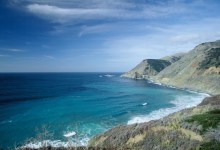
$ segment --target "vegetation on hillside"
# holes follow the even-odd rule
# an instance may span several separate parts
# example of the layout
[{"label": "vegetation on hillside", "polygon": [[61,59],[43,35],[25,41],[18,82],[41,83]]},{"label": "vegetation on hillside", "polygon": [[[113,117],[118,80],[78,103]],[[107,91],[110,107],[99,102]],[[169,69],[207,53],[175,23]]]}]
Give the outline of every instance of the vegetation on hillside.
[{"label": "vegetation on hillside", "polygon": [[200,69],[207,69],[211,67],[216,67],[216,68],[220,66],[220,48],[211,48],[210,50],[205,52],[206,53],[206,57],[205,57],[204,61],[201,62],[199,68]]},{"label": "vegetation on hillside", "polygon": [[202,126],[201,134],[202,133],[206,132],[209,128],[215,128],[219,125],[220,119],[220,109],[215,109],[217,110],[213,110],[206,113],[192,116],[190,119],[187,119],[187,122],[195,122],[199,124],[199,125],[203,125]]},{"label": "vegetation on hillside", "polygon": [[[169,61],[163,60],[151,59],[146,60],[148,61],[149,65],[151,65],[154,69],[155,70],[158,72],[159,72],[165,68],[166,67],[170,65],[171,63]],[[150,68],[145,68],[148,69]]]},{"label": "vegetation on hillside", "polygon": [[206,142],[202,144],[201,145],[200,150],[220,150],[220,142],[216,140],[211,140],[210,142]]}]

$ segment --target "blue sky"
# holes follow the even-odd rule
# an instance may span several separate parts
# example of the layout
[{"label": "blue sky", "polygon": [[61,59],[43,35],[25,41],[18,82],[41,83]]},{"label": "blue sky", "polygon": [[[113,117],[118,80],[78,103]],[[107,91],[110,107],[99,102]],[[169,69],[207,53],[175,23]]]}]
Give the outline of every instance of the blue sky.
[{"label": "blue sky", "polygon": [[220,0],[118,0],[1,0],[0,5],[0,72],[119,72],[128,71],[143,59],[150,58],[158,58],[175,53],[189,51],[198,44],[208,41],[214,41],[220,39]]}]

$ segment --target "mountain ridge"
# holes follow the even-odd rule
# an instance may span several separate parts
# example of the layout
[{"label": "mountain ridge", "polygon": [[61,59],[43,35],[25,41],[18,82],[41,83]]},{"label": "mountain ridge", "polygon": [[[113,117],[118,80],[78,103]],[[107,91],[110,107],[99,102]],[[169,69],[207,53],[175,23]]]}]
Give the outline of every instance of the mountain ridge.
[{"label": "mountain ridge", "polygon": [[[208,42],[199,44],[193,49],[187,53],[182,54],[171,62],[162,69],[153,74],[151,70],[146,70],[146,66],[148,66],[151,64],[145,64],[141,63],[130,71],[122,75],[122,77],[137,79],[148,79],[167,85],[174,86],[180,88],[185,88],[208,93],[215,95],[220,93],[220,40],[213,42]],[[160,60],[164,59],[170,59],[170,57],[172,61],[172,56],[168,56],[157,60],[160,66]],[[175,59],[175,54],[174,57]],[[169,60],[164,60],[167,61]]]}]

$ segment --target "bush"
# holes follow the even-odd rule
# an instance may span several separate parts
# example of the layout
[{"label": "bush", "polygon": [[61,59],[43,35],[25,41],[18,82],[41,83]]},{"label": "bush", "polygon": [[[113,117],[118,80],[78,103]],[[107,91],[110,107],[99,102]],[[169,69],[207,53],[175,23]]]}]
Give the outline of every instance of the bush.
[{"label": "bush", "polygon": [[200,148],[200,150],[220,150],[220,142],[219,142],[216,140],[212,140],[209,142],[203,143]]},{"label": "bush", "polygon": [[192,123],[195,122],[199,124],[200,125],[202,125],[202,128],[201,133],[202,133],[206,132],[208,128],[216,128],[218,125],[220,121],[220,109],[215,109],[217,110],[213,110],[203,114],[195,115],[185,121]]}]

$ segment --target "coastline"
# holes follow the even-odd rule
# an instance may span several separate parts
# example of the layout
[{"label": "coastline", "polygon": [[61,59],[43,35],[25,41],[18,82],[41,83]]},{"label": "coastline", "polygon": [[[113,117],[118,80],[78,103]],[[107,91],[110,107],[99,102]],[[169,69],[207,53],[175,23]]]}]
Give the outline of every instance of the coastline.
[{"label": "coastline", "polygon": [[[149,83],[155,84],[161,86],[178,90],[186,91],[188,92],[197,94],[201,96],[198,99],[195,103],[190,105],[191,106],[186,105],[182,107],[183,106],[178,106],[178,104],[175,104],[174,99],[172,103],[176,105],[173,107],[169,108],[165,108],[152,111],[151,113],[147,115],[143,115],[137,116],[132,119],[128,121],[127,125],[129,125],[137,123],[145,123],[154,120],[158,120],[163,118],[171,114],[185,109],[194,107],[199,105],[202,101],[204,99],[207,97],[210,97],[214,95],[200,91],[196,91],[192,89],[181,88],[169,85],[164,84],[162,83],[156,82],[152,80],[146,79],[135,79],[138,80],[144,80],[148,82]],[[153,116],[157,113],[160,113],[158,112],[163,112],[163,116],[155,117]],[[166,110],[169,109],[171,110]],[[130,77],[129,79],[131,79]]]},{"label": "coastline", "polygon": [[[220,94],[215,96],[206,98],[197,106],[181,110],[177,112],[171,114],[158,120],[154,120],[147,122],[143,123],[139,123],[128,125],[120,125],[106,132],[95,137],[90,141],[89,146],[113,148],[121,149],[125,148],[130,149],[139,149],[137,150],[146,149],[162,149],[166,150],[175,149],[200,149],[204,150],[210,148],[210,144],[214,149],[218,149],[220,145],[220,139],[219,134],[220,126],[213,126],[211,122],[215,122],[220,123],[219,112],[220,114]],[[189,121],[193,119],[204,119],[205,122]],[[212,119],[213,115],[218,118],[216,121],[213,117]],[[206,120],[206,119],[209,119],[208,125]]]},{"label": "coastline", "polygon": [[[157,84],[158,85],[167,87],[180,90],[192,92],[192,93],[205,94],[208,96],[214,96],[214,94],[210,93],[209,93],[206,91],[202,91],[194,89],[188,88],[183,88],[175,86],[162,83],[151,80],[150,81],[149,79],[150,83]],[[142,79],[147,81],[149,80],[147,79]]]},{"label": "coastline", "polygon": [[[200,100],[196,100],[196,104],[191,105],[190,107],[186,105],[181,105],[180,107],[176,106],[174,106],[178,108],[174,109],[172,108],[174,107],[162,109],[156,110],[155,110],[149,114],[149,115],[153,114],[160,112],[164,114],[165,115],[161,116],[152,119],[147,118],[147,117],[147,115],[144,115],[138,116],[139,118],[140,116],[139,121],[134,122],[131,121],[132,118],[128,120],[127,125],[124,126],[129,126],[135,124],[147,123],[151,121],[156,121],[163,118],[168,116],[176,112],[178,112],[185,109],[194,107],[201,103],[204,98],[212,95],[205,93],[203,93],[186,89],[178,88],[179,87],[170,86],[156,82],[149,80],[143,79],[150,83],[169,88],[186,91],[197,94],[201,95]],[[26,148],[39,149],[43,147],[45,147],[45,145],[48,145],[54,148],[66,148],[70,147],[74,148],[75,147],[86,146],[84,147],[89,146],[89,142],[95,137],[99,135],[96,135],[91,138],[87,138],[86,142],[83,138],[84,143],[80,142],[75,143],[67,141],[68,142],[66,142],[59,140],[52,140],[42,141],[34,143],[31,143],[23,146],[23,148]],[[117,127],[118,126],[120,126],[123,124],[118,124],[118,125],[109,129],[101,134],[102,134]],[[167,111],[167,109],[173,110],[171,111]],[[146,122],[146,117],[147,119],[147,121]],[[142,118],[143,117],[145,118]]]},{"label": "coastline", "polygon": [[133,78],[121,75],[120,77],[123,78],[125,78],[133,80],[144,80],[148,82],[149,83],[150,83],[162,86],[171,88],[180,90],[192,92],[197,93],[202,93],[206,94],[210,96],[214,96],[218,94],[216,94],[207,92],[208,91],[203,90],[199,90],[191,88],[184,88],[176,86],[163,83],[156,81],[151,78],[152,79],[140,78]]}]

